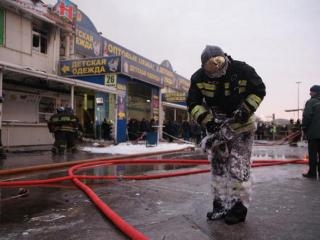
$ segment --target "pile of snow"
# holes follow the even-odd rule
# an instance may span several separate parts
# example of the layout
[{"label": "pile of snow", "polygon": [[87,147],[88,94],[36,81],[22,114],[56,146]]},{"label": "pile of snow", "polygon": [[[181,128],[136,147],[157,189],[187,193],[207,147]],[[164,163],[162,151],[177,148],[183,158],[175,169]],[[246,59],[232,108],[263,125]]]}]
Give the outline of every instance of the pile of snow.
[{"label": "pile of snow", "polygon": [[93,146],[92,147],[86,146],[87,147],[82,147],[81,150],[84,151],[94,153],[120,154],[125,155],[135,154],[148,153],[152,153],[166,151],[181,150],[190,147],[195,147],[195,145],[193,144],[189,144],[183,143],[185,144],[171,143],[160,143],[156,146],[148,147],[144,144],[134,144],[127,142],[125,143],[121,143],[117,145],[112,145],[105,147],[101,147],[101,145],[97,144],[93,144]]}]

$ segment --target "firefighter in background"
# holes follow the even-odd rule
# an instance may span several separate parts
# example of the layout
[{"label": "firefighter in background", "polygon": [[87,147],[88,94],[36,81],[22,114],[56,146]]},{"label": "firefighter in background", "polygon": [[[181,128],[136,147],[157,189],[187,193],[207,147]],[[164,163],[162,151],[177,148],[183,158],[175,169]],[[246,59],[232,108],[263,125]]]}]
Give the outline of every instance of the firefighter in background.
[{"label": "firefighter in background", "polygon": [[73,153],[76,152],[77,148],[77,141],[82,135],[83,130],[80,123],[78,118],[75,115],[73,109],[69,107],[66,107],[64,113],[63,120],[64,124],[63,124],[61,129],[65,132],[66,136],[67,151],[69,151]]},{"label": "firefighter in background", "polygon": [[299,145],[297,144],[300,140],[301,136],[301,130],[299,118],[295,124],[293,119],[290,119],[289,123],[287,127],[288,129],[288,133],[290,137],[289,140],[289,146],[293,146],[296,147]]},{"label": "firefighter in background", "polygon": [[54,137],[54,143],[51,151],[55,154],[58,153],[62,154],[63,153],[65,148],[66,148],[65,143],[65,134],[60,129],[61,124],[61,120],[60,117],[63,116],[64,108],[62,107],[60,107],[56,109],[56,113],[53,115],[51,117],[48,122],[48,126],[49,132],[53,133]]},{"label": "firefighter in background", "polygon": [[71,152],[76,152],[76,146],[78,135],[78,133],[81,128],[78,118],[74,114],[72,109],[70,108],[59,107],[56,114],[53,115],[48,122],[49,131],[53,133],[55,139],[52,151],[54,153],[64,154],[67,150]]},{"label": "firefighter in background", "polygon": [[113,122],[112,120],[106,120],[106,119],[105,117],[102,123],[102,135],[104,140],[113,140],[112,136]]},{"label": "firefighter in background", "polygon": [[[265,86],[260,76],[256,73],[255,69],[244,62],[233,60],[229,55],[225,54],[221,48],[216,46],[206,46],[201,55],[202,66],[191,76],[191,84],[188,92],[187,101],[188,110],[193,118],[207,130],[207,134],[213,136],[215,133],[220,132],[221,123],[227,119],[231,118],[235,121],[229,124],[230,128],[236,139],[223,145],[224,149],[209,150],[208,158],[211,163],[213,201],[213,210],[207,213],[208,220],[223,219],[228,224],[234,224],[245,221],[247,213],[247,209],[249,201],[250,171],[250,160],[255,128],[253,114],[259,106],[265,95]],[[225,154],[221,154],[224,150]]]}]

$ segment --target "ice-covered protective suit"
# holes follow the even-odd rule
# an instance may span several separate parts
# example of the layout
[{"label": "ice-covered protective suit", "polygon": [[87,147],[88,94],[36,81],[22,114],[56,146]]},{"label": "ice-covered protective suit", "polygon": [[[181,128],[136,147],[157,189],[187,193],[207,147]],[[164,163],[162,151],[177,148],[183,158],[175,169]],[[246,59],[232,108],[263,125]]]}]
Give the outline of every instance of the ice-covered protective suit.
[{"label": "ice-covered protective suit", "polygon": [[213,196],[213,212],[208,213],[208,219],[215,219],[223,217],[239,202],[248,207],[250,199],[251,183],[250,177],[251,161],[251,152],[254,135],[254,128],[250,131],[239,133],[235,132],[229,125],[230,124],[224,122],[216,132],[206,137],[202,140],[201,146],[208,154],[208,159],[211,165],[211,174],[212,180],[211,185]]}]

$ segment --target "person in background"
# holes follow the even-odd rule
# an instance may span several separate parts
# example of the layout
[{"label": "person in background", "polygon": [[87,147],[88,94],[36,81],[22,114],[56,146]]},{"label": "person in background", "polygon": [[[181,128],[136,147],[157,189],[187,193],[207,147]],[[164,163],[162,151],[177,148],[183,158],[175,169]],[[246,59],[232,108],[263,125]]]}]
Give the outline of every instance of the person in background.
[{"label": "person in background", "polygon": [[257,125],[257,129],[256,132],[257,136],[257,140],[264,140],[265,124],[261,121],[259,121]]},{"label": "person in background", "polygon": [[60,129],[61,125],[61,121],[60,117],[63,116],[64,108],[65,107],[58,107],[55,114],[51,116],[51,117],[48,122],[48,126],[49,132],[53,133],[54,137],[54,143],[52,148],[51,151],[55,154],[59,153],[62,154],[66,148],[65,135]]},{"label": "person in background", "polygon": [[191,128],[189,122],[186,120],[185,119],[182,123],[181,129],[182,131],[182,136],[185,141],[189,141],[190,139],[190,134]]},{"label": "person in background", "polygon": [[302,125],[302,129],[308,141],[309,166],[309,169],[307,173],[302,174],[303,177],[315,179],[317,178],[317,168],[318,170],[318,175],[320,178],[320,85],[315,85],[310,88],[310,94],[311,98],[306,102],[303,113]]},{"label": "person in background", "polygon": [[[222,145],[224,149],[219,147],[216,151],[209,151],[208,158],[211,164],[213,201],[213,210],[207,213],[208,220],[223,219],[228,224],[234,224],[245,221],[246,217],[249,200],[250,159],[255,129],[253,113],[257,110],[265,95],[265,86],[260,76],[256,73],[255,69],[244,62],[234,60],[228,55],[218,46],[206,46],[201,55],[201,68],[194,73],[191,78],[191,84],[188,92],[187,103],[188,110],[193,118],[202,126],[206,128],[208,134],[212,136],[220,132],[222,125],[221,123],[227,119],[233,118],[234,122],[229,125],[234,136],[236,136],[236,140]],[[218,152],[224,152],[224,155]]]},{"label": "person in background", "polygon": [[199,145],[201,141],[201,137],[202,131],[201,127],[196,121],[192,120],[191,123],[191,129],[192,135],[196,144]]},{"label": "person in background", "polygon": [[63,154],[67,151],[74,152],[76,151],[77,143],[77,135],[79,130],[82,130],[78,118],[74,114],[72,109],[68,107],[64,108],[64,107],[57,108],[57,113],[52,116],[48,122],[49,131],[53,133],[55,139],[52,151],[54,154],[58,153]]},{"label": "person in background", "polygon": [[106,120],[106,119],[105,117],[102,123],[102,135],[104,140],[112,140],[112,135],[113,121],[111,120]]},{"label": "person in background", "polygon": [[167,120],[166,122],[165,120],[164,127],[164,135],[166,139],[167,139],[169,143],[173,142],[174,138],[173,139],[174,133],[174,128],[173,124],[171,120]]},{"label": "person in background", "polygon": [[70,107],[66,107],[62,117],[61,116],[62,123],[61,130],[65,132],[66,141],[67,151],[74,153],[77,149],[77,145],[78,133],[79,130],[82,131],[82,129],[78,118],[74,113],[73,109]]}]

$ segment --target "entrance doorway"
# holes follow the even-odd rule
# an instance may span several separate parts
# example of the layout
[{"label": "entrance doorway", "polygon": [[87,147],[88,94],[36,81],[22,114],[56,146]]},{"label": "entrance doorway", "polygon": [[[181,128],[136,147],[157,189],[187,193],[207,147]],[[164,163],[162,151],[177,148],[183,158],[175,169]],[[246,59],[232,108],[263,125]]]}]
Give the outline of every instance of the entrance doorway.
[{"label": "entrance doorway", "polygon": [[128,119],[136,119],[140,122],[143,118],[150,121],[151,115],[151,94],[152,88],[142,83],[136,82],[128,82]]}]

